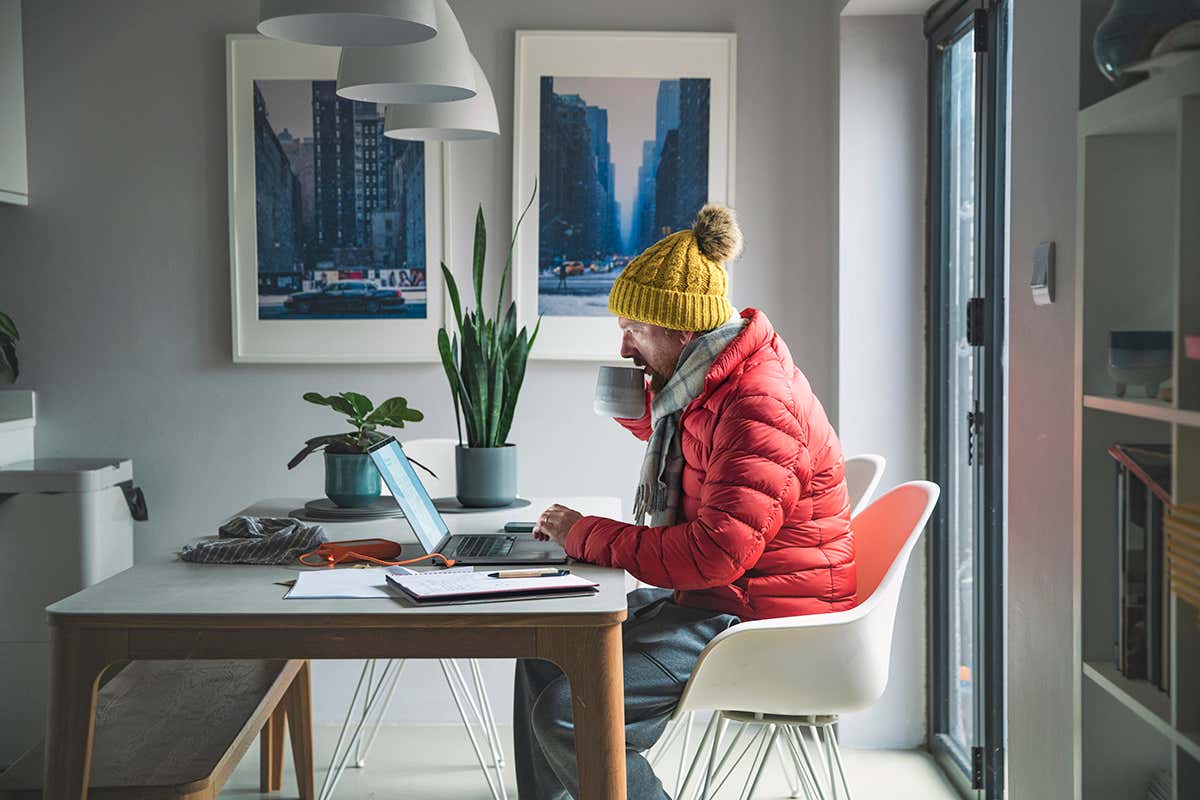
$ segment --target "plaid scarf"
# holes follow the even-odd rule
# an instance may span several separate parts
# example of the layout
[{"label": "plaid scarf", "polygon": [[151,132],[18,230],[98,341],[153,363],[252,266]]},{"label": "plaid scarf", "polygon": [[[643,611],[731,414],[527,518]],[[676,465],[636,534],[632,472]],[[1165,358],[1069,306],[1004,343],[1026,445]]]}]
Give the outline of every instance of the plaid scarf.
[{"label": "plaid scarf", "polygon": [[747,322],[735,312],[733,318],[723,325],[696,337],[682,350],[675,371],[661,390],[654,395],[651,410],[652,431],[641,471],[641,480],[636,492],[633,513],[634,521],[643,525],[646,514],[650,514],[650,525],[655,527],[674,524],[678,513],[683,465],[682,440],[679,422],[683,411],[702,391],[705,377],[716,358],[742,330]]}]

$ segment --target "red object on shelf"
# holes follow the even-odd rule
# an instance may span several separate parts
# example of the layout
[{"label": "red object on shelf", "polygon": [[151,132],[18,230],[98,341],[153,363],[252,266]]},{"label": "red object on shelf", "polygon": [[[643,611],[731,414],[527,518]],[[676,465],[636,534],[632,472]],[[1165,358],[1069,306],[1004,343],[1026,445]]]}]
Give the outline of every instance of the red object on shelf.
[{"label": "red object on shelf", "polygon": [[1193,360],[1200,360],[1200,334],[1184,335],[1185,353],[1186,358]]}]

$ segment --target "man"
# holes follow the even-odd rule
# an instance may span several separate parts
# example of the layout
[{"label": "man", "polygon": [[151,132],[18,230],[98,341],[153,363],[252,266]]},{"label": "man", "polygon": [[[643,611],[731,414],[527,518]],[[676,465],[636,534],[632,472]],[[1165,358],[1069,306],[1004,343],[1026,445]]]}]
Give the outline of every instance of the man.
[{"label": "man", "polygon": [[[738,315],[727,300],[725,265],[740,252],[741,235],[730,209],[709,205],[701,210],[692,229],[669,235],[631,262],[613,284],[608,303],[622,330],[621,356],[644,368],[649,380],[643,417],[617,421],[648,443],[634,505],[635,524],[589,516],[555,504],[541,515],[534,534],[561,543],[571,558],[626,570],[639,580],[664,589],[642,589],[629,594],[629,616],[623,627],[628,797],[632,800],[667,797],[643,754],[660,737],[705,644],[738,621],[843,610],[855,606],[854,549],[840,443],[816,397],[763,312],[750,308]],[[541,800],[578,796],[570,688],[561,671],[550,662],[528,659],[518,661],[514,705],[516,764],[520,797]]]}]

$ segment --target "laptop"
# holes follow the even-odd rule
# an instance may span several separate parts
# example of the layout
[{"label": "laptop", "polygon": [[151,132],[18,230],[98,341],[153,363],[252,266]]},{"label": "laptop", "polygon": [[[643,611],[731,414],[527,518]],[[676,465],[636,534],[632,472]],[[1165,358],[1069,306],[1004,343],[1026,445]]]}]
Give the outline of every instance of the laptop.
[{"label": "laptop", "polygon": [[559,564],[567,562],[567,555],[560,545],[552,541],[539,541],[531,534],[490,533],[480,534],[451,534],[444,520],[436,508],[399,443],[392,437],[371,447],[369,454],[427,554],[440,553],[462,565],[547,564]]}]

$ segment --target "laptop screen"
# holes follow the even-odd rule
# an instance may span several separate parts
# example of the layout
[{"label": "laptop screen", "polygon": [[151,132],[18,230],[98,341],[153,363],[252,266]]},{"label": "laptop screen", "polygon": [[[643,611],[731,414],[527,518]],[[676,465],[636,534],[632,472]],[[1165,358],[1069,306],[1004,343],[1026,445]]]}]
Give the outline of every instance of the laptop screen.
[{"label": "laptop screen", "polygon": [[434,553],[441,546],[449,531],[399,443],[393,439],[371,449],[370,455],[417,537],[427,553]]}]

